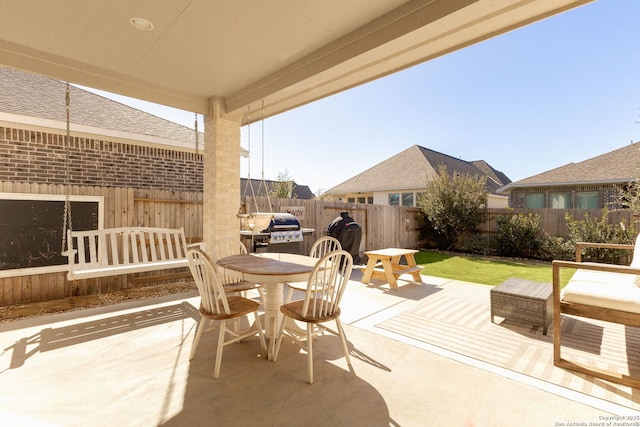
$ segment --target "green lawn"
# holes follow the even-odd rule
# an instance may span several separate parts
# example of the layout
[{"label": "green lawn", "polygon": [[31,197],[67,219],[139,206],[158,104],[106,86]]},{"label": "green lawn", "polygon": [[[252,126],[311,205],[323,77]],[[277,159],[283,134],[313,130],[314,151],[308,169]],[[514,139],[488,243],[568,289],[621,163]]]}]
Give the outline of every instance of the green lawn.
[{"label": "green lawn", "polygon": [[[520,260],[509,260],[470,256],[432,251],[420,251],[415,257],[417,264],[425,266],[420,274],[489,285],[497,285],[509,278],[519,278],[542,282],[552,283],[552,268],[550,263]],[[561,269],[561,282],[564,286],[573,274],[575,270],[567,269]]]}]

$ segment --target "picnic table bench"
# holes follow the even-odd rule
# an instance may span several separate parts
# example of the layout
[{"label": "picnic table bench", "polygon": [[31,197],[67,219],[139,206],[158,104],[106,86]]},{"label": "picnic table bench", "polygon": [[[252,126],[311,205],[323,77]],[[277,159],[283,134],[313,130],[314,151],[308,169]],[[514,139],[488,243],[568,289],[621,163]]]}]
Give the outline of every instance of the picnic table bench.
[{"label": "picnic table bench", "polygon": [[[386,248],[377,250],[363,252],[369,258],[366,267],[360,269],[363,270],[362,283],[368,284],[372,278],[378,278],[387,281],[392,289],[398,289],[397,279],[401,274],[411,274],[413,278],[416,282],[423,282],[420,273],[423,267],[416,265],[414,255],[419,250],[392,248]],[[402,258],[406,260],[406,265],[400,263]]]}]

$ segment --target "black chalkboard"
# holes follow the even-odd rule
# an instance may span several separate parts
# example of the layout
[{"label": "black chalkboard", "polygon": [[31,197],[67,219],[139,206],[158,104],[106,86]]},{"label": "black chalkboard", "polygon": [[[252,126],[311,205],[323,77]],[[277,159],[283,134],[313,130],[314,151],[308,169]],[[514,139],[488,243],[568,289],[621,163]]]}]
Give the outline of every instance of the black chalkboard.
[{"label": "black chalkboard", "polygon": [[[68,258],[61,255],[62,231],[64,208],[64,201],[0,199],[0,270],[5,270],[48,266],[63,265],[68,263]],[[74,230],[89,230],[98,228],[99,201],[71,201],[72,217]]]}]

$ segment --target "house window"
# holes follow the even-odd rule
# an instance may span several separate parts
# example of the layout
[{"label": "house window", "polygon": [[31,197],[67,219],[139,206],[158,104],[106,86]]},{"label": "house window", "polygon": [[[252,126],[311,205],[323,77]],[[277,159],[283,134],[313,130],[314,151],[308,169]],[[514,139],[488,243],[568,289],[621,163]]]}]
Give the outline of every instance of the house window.
[{"label": "house window", "polygon": [[399,193],[390,193],[388,197],[388,204],[391,205],[398,206],[399,204]]},{"label": "house window", "polygon": [[551,193],[550,198],[551,208],[556,209],[566,209],[570,208],[570,193],[566,192],[561,193]]},{"label": "house window", "polygon": [[402,193],[402,206],[410,206],[410,207],[414,206],[414,194],[412,193]]},{"label": "house window", "polygon": [[347,200],[348,203],[355,203],[355,198],[353,197],[348,197]]},{"label": "house window", "polygon": [[358,197],[358,203],[365,203],[365,199],[367,198],[363,197]]},{"label": "house window", "polygon": [[373,200],[374,200],[373,196],[369,196],[367,199],[367,203],[369,204],[373,204],[374,203]]},{"label": "house window", "polygon": [[576,195],[576,207],[580,209],[595,209],[599,208],[599,194],[596,190],[595,192],[578,192]]},{"label": "house window", "polygon": [[534,193],[530,194],[526,194],[525,197],[525,207],[528,208],[544,208],[545,205],[544,200],[544,194],[542,193]]}]

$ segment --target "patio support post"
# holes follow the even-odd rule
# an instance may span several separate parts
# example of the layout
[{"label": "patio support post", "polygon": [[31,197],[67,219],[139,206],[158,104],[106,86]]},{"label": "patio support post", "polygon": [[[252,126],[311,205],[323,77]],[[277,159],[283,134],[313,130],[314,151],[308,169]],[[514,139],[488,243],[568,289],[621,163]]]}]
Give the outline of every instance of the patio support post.
[{"label": "patio support post", "polygon": [[217,239],[225,237],[239,238],[239,222],[237,218],[240,204],[240,118],[230,117],[223,117],[225,111],[223,97],[212,97],[210,101],[209,114],[204,116],[204,131],[205,135],[203,185],[203,232],[204,250],[209,251],[213,242]]}]

